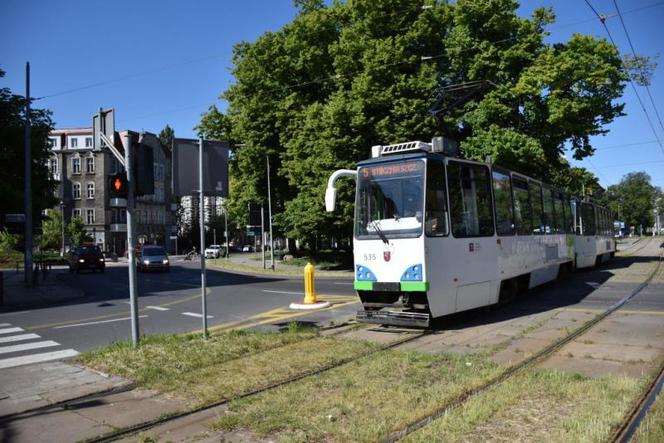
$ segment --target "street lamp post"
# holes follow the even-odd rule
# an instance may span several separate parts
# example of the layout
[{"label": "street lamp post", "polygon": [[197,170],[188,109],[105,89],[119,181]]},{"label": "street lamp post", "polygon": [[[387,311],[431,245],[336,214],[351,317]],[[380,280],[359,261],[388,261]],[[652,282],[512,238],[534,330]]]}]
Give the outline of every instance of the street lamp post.
[{"label": "street lamp post", "polygon": [[270,171],[269,157],[266,153],[267,175],[268,201],[268,208],[270,239],[271,264],[271,268],[274,272],[275,269],[274,258],[274,248],[273,235],[272,222],[271,199]]},{"label": "street lamp post", "polygon": [[64,206],[64,201],[60,200],[61,220],[61,252],[60,256],[63,257],[65,253],[65,223]]}]

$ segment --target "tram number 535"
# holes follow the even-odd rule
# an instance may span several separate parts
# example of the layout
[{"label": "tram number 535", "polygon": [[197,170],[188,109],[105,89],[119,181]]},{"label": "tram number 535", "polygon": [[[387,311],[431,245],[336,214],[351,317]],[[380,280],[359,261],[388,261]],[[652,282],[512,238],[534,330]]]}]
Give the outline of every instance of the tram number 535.
[{"label": "tram number 535", "polygon": [[363,256],[364,261],[375,261],[376,259],[376,254],[372,253],[368,254],[366,252]]}]

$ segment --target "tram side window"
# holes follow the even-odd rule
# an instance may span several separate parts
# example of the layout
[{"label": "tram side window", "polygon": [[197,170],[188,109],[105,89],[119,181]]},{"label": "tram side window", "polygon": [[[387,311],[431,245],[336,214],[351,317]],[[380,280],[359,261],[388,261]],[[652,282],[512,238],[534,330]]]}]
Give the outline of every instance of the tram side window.
[{"label": "tram side window", "polygon": [[596,231],[595,219],[594,212],[594,205],[587,203],[581,203],[581,212],[580,210],[581,217],[582,235],[595,235]]},{"label": "tram side window", "polygon": [[564,201],[565,221],[565,233],[574,233],[574,214],[572,207],[572,200],[567,196],[563,196]]},{"label": "tram side window", "polygon": [[598,221],[597,226],[597,234],[600,235],[604,235],[605,233],[605,226],[604,213],[603,208],[599,207],[595,207]]},{"label": "tram side window", "polygon": [[529,184],[529,191],[530,195],[533,214],[532,218],[533,220],[533,234],[544,234],[543,214],[542,193],[542,188],[540,184],[531,181]]},{"label": "tram side window", "polygon": [[553,203],[552,189],[545,187],[542,189],[543,193],[543,217],[544,233],[549,234],[554,233],[555,217]]},{"label": "tram side window", "polygon": [[512,192],[509,174],[493,168],[492,172],[493,184],[497,234],[501,236],[515,235],[515,227],[513,213]]},{"label": "tram side window", "polygon": [[565,233],[566,219],[564,210],[563,195],[556,191],[553,191],[553,206],[555,215],[553,227],[553,232],[558,233]]},{"label": "tram side window", "polygon": [[452,231],[455,237],[492,236],[494,232],[493,221],[493,207],[491,197],[489,174],[488,168],[484,166],[467,164],[451,161],[448,165],[448,180]]},{"label": "tram side window", "polygon": [[445,236],[449,233],[446,195],[444,163],[442,161],[430,159],[427,164],[427,180],[426,203],[426,224],[425,222],[426,235],[431,236]]},{"label": "tram side window", "polygon": [[532,219],[530,202],[528,188],[528,183],[525,179],[521,179],[516,177],[512,177],[512,184],[514,196],[514,214],[516,229],[518,235],[532,235]]}]

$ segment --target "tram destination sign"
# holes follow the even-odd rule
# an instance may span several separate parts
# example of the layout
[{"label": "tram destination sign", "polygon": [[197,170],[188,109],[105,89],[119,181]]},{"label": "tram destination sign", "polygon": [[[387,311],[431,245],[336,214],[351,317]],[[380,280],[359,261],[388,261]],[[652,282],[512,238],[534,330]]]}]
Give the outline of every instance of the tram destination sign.
[{"label": "tram destination sign", "polygon": [[361,172],[364,177],[368,177],[372,176],[377,177],[381,177],[398,176],[411,174],[421,172],[424,167],[424,163],[421,161],[409,161],[411,162],[398,163],[382,165],[370,166],[362,168]]}]

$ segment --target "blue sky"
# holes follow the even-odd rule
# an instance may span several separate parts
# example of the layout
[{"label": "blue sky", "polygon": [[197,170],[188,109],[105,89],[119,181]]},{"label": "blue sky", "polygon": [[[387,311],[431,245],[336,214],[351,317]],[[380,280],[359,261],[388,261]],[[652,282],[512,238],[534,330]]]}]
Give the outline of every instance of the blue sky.
[{"label": "blue sky", "polygon": [[[110,8],[104,8],[101,2],[90,1],[4,0],[0,3],[0,42],[0,67],[7,72],[0,85],[24,94],[24,63],[30,60],[32,72],[32,97],[45,97],[34,105],[52,109],[57,127],[90,127],[92,115],[98,107],[115,107],[117,129],[145,130],[157,133],[168,123],[179,137],[193,137],[201,114],[212,104],[226,108],[217,96],[233,82],[230,74],[232,46],[241,40],[252,41],[264,32],[277,30],[293,19],[296,12],[292,0],[203,1],[185,2],[174,0],[105,2]],[[664,187],[664,150],[655,141],[657,136],[664,145],[664,130],[660,125],[644,88],[636,87],[656,132],[651,129],[632,89],[628,84],[623,98],[627,115],[608,126],[609,134],[592,140],[598,150],[592,158],[577,163],[595,172],[603,186],[617,183],[625,173],[644,170],[651,175],[654,184]],[[628,31],[638,53],[651,56],[664,53],[664,0],[617,0]],[[557,14],[557,22],[551,25],[549,42],[566,41],[575,31],[606,38],[606,31],[583,0],[522,0],[520,12],[527,16],[538,6],[552,6]],[[630,49],[612,0],[589,0],[597,11],[608,16],[607,24],[620,50],[624,53]],[[664,59],[660,59],[650,90],[660,115],[664,120]]]}]

